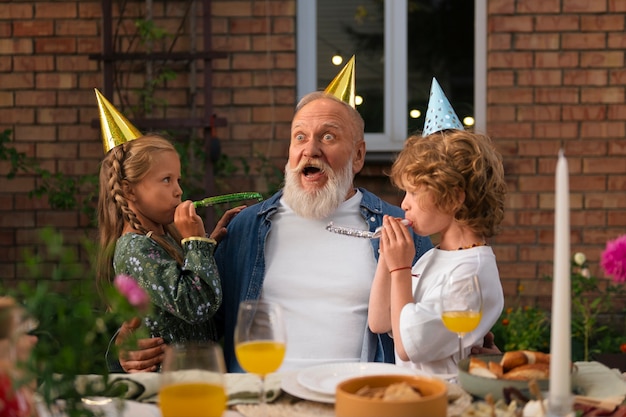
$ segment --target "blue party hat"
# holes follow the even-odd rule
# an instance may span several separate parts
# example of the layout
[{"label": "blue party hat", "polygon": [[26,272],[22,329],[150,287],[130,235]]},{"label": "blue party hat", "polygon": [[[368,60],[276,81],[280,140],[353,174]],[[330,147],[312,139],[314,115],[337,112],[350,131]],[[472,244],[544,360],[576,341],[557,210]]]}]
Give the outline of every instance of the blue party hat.
[{"label": "blue party hat", "polygon": [[426,113],[424,128],[422,134],[424,137],[436,132],[448,129],[453,129],[464,130],[464,128],[458,117],[455,113],[451,105],[440,86],[433,76],[427,112]]}]

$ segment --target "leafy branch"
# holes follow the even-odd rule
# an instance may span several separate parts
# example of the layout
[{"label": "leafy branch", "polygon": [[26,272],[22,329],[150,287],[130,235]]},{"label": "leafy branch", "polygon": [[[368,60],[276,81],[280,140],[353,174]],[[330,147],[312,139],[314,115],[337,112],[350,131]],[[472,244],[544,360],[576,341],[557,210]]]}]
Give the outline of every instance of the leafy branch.
[{"label": "leafy branch", "polygon": [[5,177],[12,180],[20,173],[27,175],[34,175],[40,179],[40,184],[34,189],[29,192],[29,197],[40,197],[47,195],[50,206],[55,209],[71,210],[78,209],[95,222],[95,208],[93,202],[96,198],[97,188],[97,175],[69,176],[61,172],[53,173],[46,169],[42,168],[37,160],[10,146],[11,129],[0,132],[0,160],[9,162],[9,170]]},{"label": "leafy branch", "polygon": [[[55,407],[57,398],[62,398],[65,403],[64,410],[68,417],[83,417],[94,415],[82,402],[83,397],[93,395],[122,396],[127,387],[113,385],[108,377],[108,369],[105,359],[105,350],[110,339],[123,320],[119,315],[106,312],[106,307],[95,290],[94,271],[79,262],[75,248],[65,245],[62,234],[48,226],[40,231],[41,244],[24,252],[23,259],[28,280],[23,280],[14,288],[0,288],[2,292],[11,296],[23,304],[36,325],[32,333],[38,337],[26,363],[18,362],[27,374],[37,378],[38,391],[48,407]],[[97,246],[85,238],[83,247],[92,257]],[[79,375],[95,374],[99,376],[78,385]]]}]

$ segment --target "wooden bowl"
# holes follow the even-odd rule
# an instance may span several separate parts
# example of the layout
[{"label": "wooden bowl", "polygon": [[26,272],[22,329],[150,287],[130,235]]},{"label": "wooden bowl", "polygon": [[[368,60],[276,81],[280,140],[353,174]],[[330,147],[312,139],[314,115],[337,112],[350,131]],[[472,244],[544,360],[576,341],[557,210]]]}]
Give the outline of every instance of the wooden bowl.
[{"label": "wooden bowl", "polygon": [[[340,383],[337,387],[336,392],[335,413],[337,417],[447,417],[447,386],[443,381],[421,376],[399,375],[377,375],[352,378]],[[420,399],[402,400],[384,400],[355,394],[360,389],[367,386],[373,388],[384,387],[401,382],[405,382],[418,390],[422,395]]]}]

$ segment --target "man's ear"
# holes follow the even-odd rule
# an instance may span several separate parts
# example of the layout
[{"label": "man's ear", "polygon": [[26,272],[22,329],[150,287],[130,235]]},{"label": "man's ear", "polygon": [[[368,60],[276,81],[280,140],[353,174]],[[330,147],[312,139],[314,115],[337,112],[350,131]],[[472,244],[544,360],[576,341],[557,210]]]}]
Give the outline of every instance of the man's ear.
[{"label": "man's ear", "polygon": [[353,161],[352,163],[353,173],[356,174],[361,171],[364,165],[364,161],[366,152],[366,144],[364,140],[362,140],[357,144],[355,146],[355,151]]}]

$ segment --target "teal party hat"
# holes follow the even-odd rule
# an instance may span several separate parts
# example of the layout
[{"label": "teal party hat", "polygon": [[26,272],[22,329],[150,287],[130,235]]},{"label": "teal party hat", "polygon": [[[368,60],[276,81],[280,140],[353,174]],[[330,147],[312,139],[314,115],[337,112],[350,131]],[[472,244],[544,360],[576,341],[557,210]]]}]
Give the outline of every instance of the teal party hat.
[{"label": "teal party hat", "polygon": [[451,105],[440,86],[433,76],[427,112],[426,113],[424,128],[422,134],[424,137],[436,132],[448,129],[453,129],[464,130],[464,128],[458,117],[455,113]]}]

